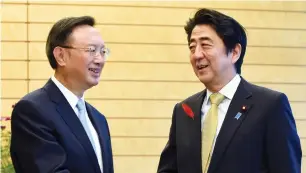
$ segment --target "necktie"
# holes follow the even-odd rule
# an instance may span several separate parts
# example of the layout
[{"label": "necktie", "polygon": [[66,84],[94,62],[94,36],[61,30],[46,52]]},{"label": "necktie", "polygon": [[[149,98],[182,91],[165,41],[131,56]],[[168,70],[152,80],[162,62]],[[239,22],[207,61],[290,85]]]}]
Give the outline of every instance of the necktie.
[{"label": "necktie", "polygon": [[88,121],[89,120],[86,116],[85,110],[86,112],[85,106],[85,102],[81,99],[80,99],[77,104],[76,106],[79,112],[78,116],[86,132],[95,151],[96,151],[95,145],[94,144],[93,137],[90,130]]},{"label": "necktie", "polygon": [[205,173],[209,170],[208,169],[210,163],[212,147],[214,141],[217,128],[218,120],[218,106],[224,98],[225,97],[221,94],[217,93],[213,93],[210,97],[211,106],[206,116],[203,127],[202,134],[202,167],[203,173]]},{"label": "necktie", "polygon": [[[94,150],[97,157],[101,172],[103,173],[103,167],[102,155],[98,137],[95,131],[93,126],[91,124],[90,120],[88,116],[86,116],[86,112],[85,103],[82,99],[80,99],[77,104],[76,106],[78,110],[78,115],[79,119],[83,126],[92,145]],[[91,128],[92,130],[89,129]]]}]

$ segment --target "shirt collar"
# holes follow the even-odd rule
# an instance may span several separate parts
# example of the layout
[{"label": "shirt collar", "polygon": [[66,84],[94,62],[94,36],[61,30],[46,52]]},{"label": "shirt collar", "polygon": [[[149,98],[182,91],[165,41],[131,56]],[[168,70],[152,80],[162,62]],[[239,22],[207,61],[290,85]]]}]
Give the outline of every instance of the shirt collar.
[{"label": "shirt collar", "polygon": [[[56,79],[54,75],[51,78],[51,79],[59,89],[62,93],[68,102],[71,106],[73,108],[75,108],[79,99],[77,96],[68,89],[60,82]],[[84,94],[81,99],[84,101]]]},{"label": "shirt collar", "polygon": [[[233,97],[240,83],[241,79],[240,75],[236,74],[234,78],[219,91],[220,94],[224,95],[226,99],[232,100]],[[207,89],[206,98],[205,96],[204,104],[208,104],[209,102],[209,98],[212,93],[212,92]]]}]

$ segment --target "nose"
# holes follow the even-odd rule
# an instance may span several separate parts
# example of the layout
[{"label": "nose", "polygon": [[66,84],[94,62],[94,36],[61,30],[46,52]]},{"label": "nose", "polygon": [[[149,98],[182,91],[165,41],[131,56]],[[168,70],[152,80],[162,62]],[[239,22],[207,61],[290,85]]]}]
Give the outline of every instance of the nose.
[{"label": "nose", "polygon": [[197,45],[195,49],[194,55],[193,53],[194,58],[199,59],[203,58],[204,57],[203,50],[201,46]]},{"label": "nose", "polygon": [[94,62],[94,63],[101,64],[105,62],[106,58],[104,54],[100,53],[96,56],[95,55]]}]

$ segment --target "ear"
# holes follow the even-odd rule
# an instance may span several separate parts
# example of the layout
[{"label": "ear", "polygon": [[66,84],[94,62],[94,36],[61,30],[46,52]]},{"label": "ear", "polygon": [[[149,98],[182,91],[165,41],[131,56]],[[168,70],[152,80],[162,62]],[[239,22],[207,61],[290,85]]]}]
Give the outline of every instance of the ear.
[{"label": "ear", "polygon": [[65,54],[65,50],[62,48],[57,46],[57,47],[54,48],[53,53],[53,54],[58,65],[59,66],[65,66],[66,64],[66,59],[64,55]]},{"label": "ear", "polygon": [[241,53],[241,46],[238,42],[238,45],[237,43],[235,47],[232,51],[232,63],[235,64],[240,57]]}]

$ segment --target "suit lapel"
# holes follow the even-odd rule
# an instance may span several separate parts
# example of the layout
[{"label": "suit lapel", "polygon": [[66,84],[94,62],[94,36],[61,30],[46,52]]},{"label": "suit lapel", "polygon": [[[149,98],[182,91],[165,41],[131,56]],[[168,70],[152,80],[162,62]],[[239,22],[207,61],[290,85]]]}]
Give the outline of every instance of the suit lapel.
[{"label": "suit lapel", "polygon": [[100,145],[101,149],[102,158],[103,162],[103,172],[106,173],[107,173],[107,166],[110,165],[106,162],[108,161],[107,156],[106,148],[104,148],[108,145],[106,145],[105,136],[108,134],[105,134],[105,131],[103,131],[101,124],[105,124],[103,122],[99,122],[102,120],[97,116],[101,116],[99,115],[97,115],[94,110],[93,110],[91,106],[89,106],[86,102],[86,108],[90,119],[98,135]]},{"label": "suit lapel", "polygon": [[201,109],[204,98],[206,94],[206,90],[204,90],[197,95],[193,98],[189,99],[185,102],[191,109],[194,113],[194,119],[193,119],[186,114],[183,109],[181,109],[183,114],[183,121],[185,125],[183,126],[186,128],[182,128],[183,130],[187,132],[183,134],[190,136],[188,139],[190,141],[189,143],[192,148],[191,153],[189,153],[190,157],[189,159],[193,160],[195,166],[194,170],[201,170],[201,164],[202,166],[201,159]]},{"label": "suit lapel", "polygon": [[77,116],[61,92],[54,83],[50,80],[49,80],[45,86],[45,88],[50,95],[49,95],[52,101],[56,103],[57,107],[57,110],[59,114],[63,119],[67,125],[71,130],[71,131],[79,141],[80,143],[83,147],[91,160],[91,162],[95,168],[96,172],[100,172],[97,159],[94,150],[90,141],[82,125]]},{"label": "suit lapel", "polygon": [[[226,115],[215,144],[214,150],[209,169],[209,172],[213,172],[216,168],[227,148],[230,143],[231,139],[234,137],[235,133],[245,118],[246,118],[247,114],[251,107],[250,98],[252,94],[248,90],[249,84],[242,78],[241,77],[241,81],[233,98],[229,106],[229,108]],[[244,112],[242,108],[244,106],[248,107],[246,108],[248,109]],[[236,116],[238,112],[242,113],[240,117]]]}]

